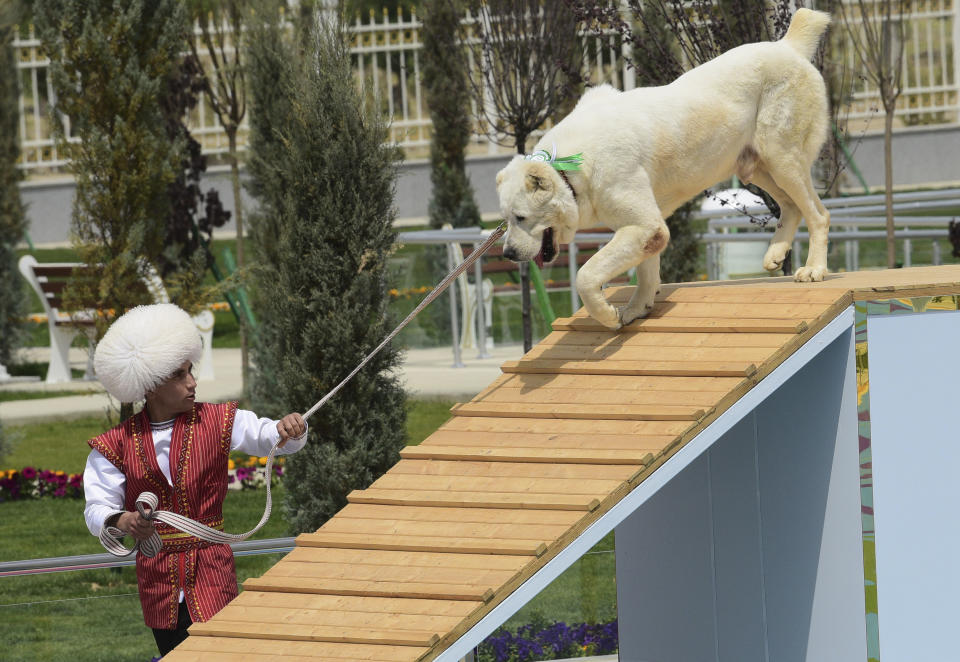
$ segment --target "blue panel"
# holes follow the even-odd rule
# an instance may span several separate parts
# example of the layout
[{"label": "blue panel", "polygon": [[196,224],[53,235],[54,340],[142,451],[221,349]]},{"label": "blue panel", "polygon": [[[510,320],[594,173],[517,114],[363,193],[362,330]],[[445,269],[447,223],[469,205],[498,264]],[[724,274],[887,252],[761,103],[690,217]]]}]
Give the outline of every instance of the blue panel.
[{"label": "blue panel", "polygon": [[960,574],[956,557],[960,542],[960,523],[956,511],[956,472],[960,462],[960,438],[956,418],[960,402],[960,354],[957,343],[960,338],[960,312],[929,312],[921,314],[869,317],[868,325],[873,465],[880,654],[883,662],[922,662],[960,659],[956,630],[957,598],[960,593]]}]

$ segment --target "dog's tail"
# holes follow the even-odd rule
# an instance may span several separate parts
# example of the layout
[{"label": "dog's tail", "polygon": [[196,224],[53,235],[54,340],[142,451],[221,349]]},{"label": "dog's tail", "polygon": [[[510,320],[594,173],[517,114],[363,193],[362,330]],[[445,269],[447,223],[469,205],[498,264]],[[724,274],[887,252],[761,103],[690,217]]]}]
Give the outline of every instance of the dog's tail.
[{"label": "dog's tail", "polygon": [[802,8],[797,10],[782,41],[788,45],[807,60],[811,60],[816,52],[820,39],[831,21],[830,14],[823,12]]}]

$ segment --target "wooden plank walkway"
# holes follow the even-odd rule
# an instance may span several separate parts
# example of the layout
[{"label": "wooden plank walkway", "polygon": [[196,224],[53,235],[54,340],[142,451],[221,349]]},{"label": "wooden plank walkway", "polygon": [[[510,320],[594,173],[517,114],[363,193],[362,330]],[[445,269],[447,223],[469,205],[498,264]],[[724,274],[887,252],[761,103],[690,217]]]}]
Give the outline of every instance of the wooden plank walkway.
[{"label": "wooden plank walkway", "polygon": [[[261,577],[247,580],[240,596],[207,623],[193,625],[190,637],[164,660],[362,660],[398,662],[430,660],[445,649],[811,337],[856,299],[909,294],[960,292],[960,268],[946,266],[939,271],[902,270],[836,277],[818,285],[768,281],[761,284],[665,287],[650,316],[613,333],[580,312],[554,323],[554,331],[519,361],[506,362],[502,375],[470,402],[454,406],[451,419],[418,446],[404,449],[399,462],[368,488],[350,493],[349,505],[315,532],[299,535],[296,549]],[[625,303],[632,288],[609,288],[609,299]]]}]

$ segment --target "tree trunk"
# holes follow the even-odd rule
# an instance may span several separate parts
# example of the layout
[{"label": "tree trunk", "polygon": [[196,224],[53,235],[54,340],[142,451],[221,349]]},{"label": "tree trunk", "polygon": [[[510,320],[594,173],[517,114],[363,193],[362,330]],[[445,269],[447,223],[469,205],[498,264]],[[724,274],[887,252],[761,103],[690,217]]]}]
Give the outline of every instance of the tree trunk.
[{"label": "tree trunk", "polygon": [[895,101],[886,105],[885,129],[884,138],[885,194],[887,243],[887,267],[893,269],[896,265],[896,249],[892,191],[893,185],[892,140],[892,134],[895,106]]},{"label": "tree trunk", "polygon": [[[236,228],[236,238],[237,268],[239,272],[245,264],[243,236],[243,214],[237,150],[236,127],[227,130],[229,150],[229,156]],[[248,350],[248,336],[245,317],[242,313],[238,320],[241,348],[241,393],[245,399],[248,395],[248,369],[249,365]]]}]

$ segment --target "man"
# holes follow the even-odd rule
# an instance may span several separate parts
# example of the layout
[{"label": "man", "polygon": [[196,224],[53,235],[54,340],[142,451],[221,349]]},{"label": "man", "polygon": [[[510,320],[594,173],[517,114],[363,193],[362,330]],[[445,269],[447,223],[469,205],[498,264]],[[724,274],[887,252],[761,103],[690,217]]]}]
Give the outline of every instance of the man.
[{"label": "man", "polygon": [[154,492],[160,500],[158,509],[176,512],[212,527],[223,529],[222,505],[227,489],[228,455],[233,450],[264,457],[278,440],[285,455],[305,446],[307,427],[300,414],[289,414],[276,422],[237,408],[237,403],[213,404],[196,402],[192,365],[201,355],[201,338],[188,314],[171,303],[136,307],[116,320],[96,348],[94,363],[97,376],[108,392],[120,402],[146,401],[141,412],[88,442],[91,448],[84,475],[86,525],[96,537],[109,525],[142,542],[157,531],[164,545],[153,559],[138,553],[136,560],[137,579],[145,624],[152,629],[162,656],[186,638],[189,624],[206,621],[238,594],[232,550],[227,545],[207,543],[168,526],[145,519],[136,511],[135,500],[144,491]]}]

